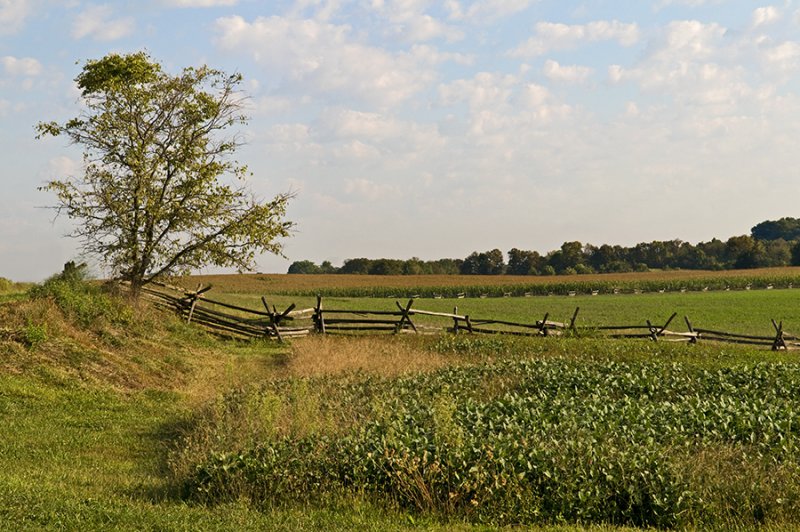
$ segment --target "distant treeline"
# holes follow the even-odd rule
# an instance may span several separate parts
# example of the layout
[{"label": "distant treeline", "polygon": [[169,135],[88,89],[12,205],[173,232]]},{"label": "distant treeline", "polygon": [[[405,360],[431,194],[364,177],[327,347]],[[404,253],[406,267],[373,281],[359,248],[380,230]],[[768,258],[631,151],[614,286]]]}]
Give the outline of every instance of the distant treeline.
[{"label": "distant treeline", "polygon": [[694,245],[680,240],[658,241],[638,244],[632,247],[605,244],[597,246],[576,241],[563,243],[561,248],[542,255],[538,252],[514,248],[508,251],[507,257],[498,249],[482,252],[474,252],[464,259],[441,259],[429,261],[413,258],[407,260],[354,258],[345,260],[341,267],[334,267],[328,260],[319,265],[307,260],[297,261],[290,265],[288,273],[305,274],[328,273],[385,275],[453,274],[476,275],[539,275],[605,273],[614,273],[663,269],[723,270],[800,265],[800,219],[784,218],[776,221],[765,221],[752,228],[750,235],[734,236],[725,241],[714,239]]}]

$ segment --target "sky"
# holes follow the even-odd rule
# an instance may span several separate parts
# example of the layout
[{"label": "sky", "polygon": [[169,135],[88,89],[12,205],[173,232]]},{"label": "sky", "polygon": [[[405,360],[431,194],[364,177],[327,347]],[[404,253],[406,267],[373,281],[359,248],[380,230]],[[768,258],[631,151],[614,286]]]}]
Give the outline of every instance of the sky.
[{"label": "sky", "polygon": [[345,258],[462,258],[474,251],[519,248],[547,252],[567,241],[629,245],[644,241],[678,239],[693,243],[744,234],[759,221],[800,215],[800,0],[769,3],[719,0],[273,0],[151,0],[98,2],[34,0],[0,0],[0,276],[22,281],[43,279],[79,255],[79,241],[67,237],[72,221],[55,215],[53,195],[36,189],[50,179],[81,174],[81,149],[62,138],[35,140],[35,126],[39,121],[66,120],[79,114],[82,102],[74,81],[87,59],[145,50],[171,73],[202,64],[243,75],[249,122],[237,130],[247,141],[235,157],[253,172],[248,185],[264,200],[287,191],[296,193],[286,216],[297,224],[294,235],[283,243],[286,257],[258,256],[256,271],[283,273],[293,260],[331,261],[338,266]]}]

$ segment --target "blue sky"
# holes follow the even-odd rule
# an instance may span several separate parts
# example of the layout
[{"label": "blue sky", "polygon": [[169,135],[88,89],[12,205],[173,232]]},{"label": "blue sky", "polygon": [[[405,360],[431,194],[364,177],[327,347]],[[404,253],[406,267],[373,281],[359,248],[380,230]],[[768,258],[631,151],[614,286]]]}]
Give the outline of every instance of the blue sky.
[{"label": "blue sky", "polygon": [[46,209],[55,199],[36,188],[49,178],[80,174],[80,150],[61,139],[35,140],[34,126],[38,121],[67,119],[78,114],[81,102],[73,81],[83,62],[113,52],[146,50],[172,72],[201,63],[244,75],[251,120],[241,131],[249,141],[237,157],[252,169],[251,187],[264,198],[289,190],[298,192],[288,211],[298,230],[285,244],[286,259],[266,255],[258,259],[259,271],[284,272],[293,259],[330,260],[335,264],[352,257],[463,257],[476,250],[521,248],[548,251],[568,240],[629,245],[642,241],[678,238],[692,242],[747,233],[756,222],[798,215],[800,152],[800,0],[771,3],[716,0],[595,1],[529,0],[286,0],[266,2],[243,0],[149,0],[112,2],[0,0],[0,181],[0,275],[18,280],[40,280],[77,255],[78,242],[64,237],[71,223]]}]

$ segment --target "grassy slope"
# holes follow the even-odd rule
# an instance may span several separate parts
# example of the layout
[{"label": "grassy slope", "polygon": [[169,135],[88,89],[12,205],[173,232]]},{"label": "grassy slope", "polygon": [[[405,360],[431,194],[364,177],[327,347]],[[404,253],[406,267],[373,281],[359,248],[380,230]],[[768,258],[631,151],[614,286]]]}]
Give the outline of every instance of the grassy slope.
[{"label": "grassy slope", "polygon": [[397,520],[366,506],[343,509],[291,509],[260,512],[242,503],[211,507],[186,505],[174,496],[166,479],[163,459],[173,425],[185,416],[185,405],[179,394],[143,391],[126,397],[102,391],[78,388],[52,388],[30,379],[6,376],[1,381],[0,411],[5,421],[0,452],[0,529],[84,529],[235,530],[351,528],[387,529],[395,527]]},{"label": "grassy slope", "polygon": [[[233,387],[288,375],[315,375],[360,369],[383,373],[422,370],[453,363],[453,358],[431,359],[431,352],[413,342],[353,343],[346,339],[312,339],[296,345],[290,358],[285,349],[263,344],[233,344],[216,341],[174,322],[170,317],[139,312],[135,324],[122,328],[106,324],[82,329],[63,317],[51,302],[21,302],[0,306],[0,420],[0,529],[9,529],[345,529],[397,529],[412,526],[410,517],[380,510],[362,501],[343,501],[339,506],[282,508],[258,511],[241,502],[209,507],[185,504],[176,496],[164,463],[177,431],[200,404]],[[502,310],[516,316],[529,316],[531,302],[561,302],[566,313],[576,304],[612,308],[616,299],[609,298],[573,298],[469,300],[482,311]],[[778,310],[792,318],[790,291],[759,292],[778,299],[758,300],[764,317]],[[727,299],[731,294],[695,294],[701,298],[720,297],[717,317],[753,302]],[[654,302],[647,309],[659,309],[669,295],[652,294],[618,301]],[[555,350],[598,349],[597,344],[553,343]],[[453,301],[427,300],[424,307],[447,309]],[[751,358],[753,351],[737,350],[736,358]],[[343,304],[365,304],[365,300],[342,300]],[[748,313],[739,313],[730,318],[739,321]],[[434,523],[422,522],[421,526],[437,528]],[[382,308],[388,301],[372,300]]]},{"label": "grassy slope", "polygon": [[[347,372],[356,370],[385,373],[425,370],[452,362],[447,356],[436,356],[412,344],[362,344],[346,339],[313,339],[295,347],[288,357],[288,348],[266,343],[234,343],[215,340],[162,314],[136,308],[135,319],[124,327],[102,322],[80,327],[65,317],[52,301],[23,301],[0,304],[0,488],[0,529],[5,530],[372,530],[439,529],[443,526],[422,518],[386,511],[358,498],[333,501],[320,505],[256,509],[245,501],[209,506],[185,503],[178,495],[167,461],[189,419],[203,405],[226,391],[284,376],[313,375]],[[447,530],[472,528],[455,522],[444,525]],[[572,527],[556,527],[552,530],[572,530]]]},{"label": "grassy slope", "polygon": [[[88,332],[76,327],[60,315],[51,302],[23,302],[0,306],[4,327],[0,342],[0,515],[0,529],[221,529],[234,530],[351,528],[395,529],[399,520],[363,504],[345,508],[288,509],[258,512],[243,503],[210,507],[185,505],[176,495],[166,470],[166,458],[177,430],[200,403],[228,389],[272,377],[284,350],[268,344],[233,344],[219,342],[175,323],[170,316],[149,315],[142,318],[146,330],[135,334],[106,324]],[[47,333],[28,346],[26,331],[42,329],[44,323]]]}]

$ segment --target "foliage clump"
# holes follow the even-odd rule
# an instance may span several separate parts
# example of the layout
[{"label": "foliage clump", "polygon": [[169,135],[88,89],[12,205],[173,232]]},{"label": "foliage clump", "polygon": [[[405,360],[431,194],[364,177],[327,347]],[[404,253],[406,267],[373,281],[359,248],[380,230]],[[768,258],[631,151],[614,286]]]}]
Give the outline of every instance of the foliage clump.
[{"label": "foliage clump", "polygon": [[64,136],[84,149],[83,176],[60,176],[42,187],[58,196],[56,208],[79,222],[71,235],[80,239],[84,252],[97,256],[119,277],[130,282],[136,295],[140,287],[162,276],[184,273],[205,265],[227,266],[245,270],[253,268],[256,252],[281,253],[280,238],[288,236],[292,224],[283,219],[290,194],[282,194],[264,203],[240,183],[250,172],[232,158],[242,139],[235,135],[224,135],[229,128],[246,122],[242,110],[244,98],[238,89],[243,78],[207,67],[187,68],[173,76],[143,52],[124,55],[112,54],[86,63],[75,81],[82,92],[84,108],[78,116],[63,123],[45,122],[38,124],[39,135]]},{"label": "foliage clump", "polygon": [[120,298],[112,296],[104,290],[102,285],[89,282],[86,264],[76,264],[71,261],[66,263],[62,272],[51,277],[39,285],[34,286],[30,291],[31,297],[35,299],[52,299],[68,319],[85,328],[100,325],[104,323],[122,325],[129,325],[133,318],[133,310],[130,305]]},{"label": "foliage clump", "polygon": [[[755,364],[716,369],[662,362],[577,361],[565,359],[506,361],[441,370],[434,373],[392,380],[370,378],[321,386],[317,407],[333,420],[332,429],[303,434],[285,430],[266,433],[253,445],[211,448],[187,475],[184,488],[190,497],[213,502],[246,496],[261,504],[308,500],[338,491],[364,493],[405,509],[494,524],[524,524],[564,522],[605,523],[650,527],[719,526],[750,526],[768,522],[800,522],[800,450],[796,443],[800,430],[800,366],[788,364]],[[281,385],[272,384],[260,391],[274,406]]]}]

